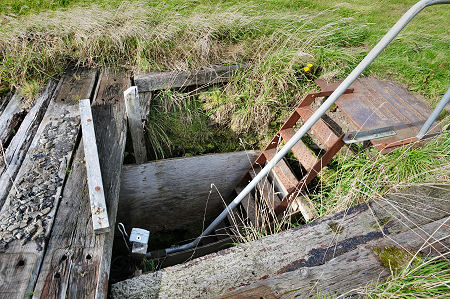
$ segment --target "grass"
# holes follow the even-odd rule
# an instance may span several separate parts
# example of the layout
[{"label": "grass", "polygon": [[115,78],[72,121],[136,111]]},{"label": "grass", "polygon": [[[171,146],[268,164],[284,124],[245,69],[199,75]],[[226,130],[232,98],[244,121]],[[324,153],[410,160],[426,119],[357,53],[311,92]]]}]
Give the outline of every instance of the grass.
[{"label": "grass", "polygon": [[414,144],[400,148],[387,155],[383,155],[374,149],[361,149],[359,153],[354,155],[339,155],[321,174],[322,179],[316,190],[309,190],[313,193],[312,198],[316,204],[316,208],[321,215],[326,215],[343,210],[355,204],[381,197],[389,193],[394,193],[410,186],[428,182],[449,182],[450,162],[450,131],[445,131],[421,147],[415,147]]},{"label": "grass", "polygon": [[444,259],[430,258],[414,258],[413,263],[406,265],[403,270],[396,273],[392,273],[392,277],[385,282],[378,285],[374,288],[366,292],[366,297],[371,298],[445,298],[449,296],[450,292],[450,262]]},{"label": "grass", "polygon": [[[201,0],[195,1],[107,0],[2,0],[0,5],[0,98],[11,89],[19,89],[26,98],[33,99],[47,79],[60,74],[68,67],[111,67],[136,71],[169,70],[192,70],[216,64],[249,63],[252,67],[237,74],[236,78],[223,88],[211,88],[183,95],[177,92],[162,92],[154,99],[146,129],[154,150],[153,157],[158,158],[238,150],[248,146],[258,148],[263,147],[307,91],[318,89],[312,81],[318,77],[333,79],[345,77],[409,7],[417,1],[322,0],[310,1],[269,0],[244,2],[238,1]],[[445,132],[422,148],[405,147],[385,156],[363,148],[355,155],[338,157],[321,176],[321,182],[312,193],[316,208],[323,215],[347,208],[354,204],[393,192],[414,184],[437,181],[449,182],[449,134]],[[399,81],[415,92],[424,96],[430,105],[434,105],[450,85],[448,20],[450,15],[448,6],[439,5],[425,9],[375,61],[363,74]],[[295,220],[287,218],[271,226],[263,222],[255,229],[248,227],[244,242],[297,225]],[[391,281],[377,287],[374,296],[409,288],[407,280],[398,280],[395,275]],[[416,282],[415,274],[430,268],[431,273],[441,273],[434,263],[425,263],[426,268],[408,268]],[[303,69],[308,63],[314,65],[308,70]]]}]

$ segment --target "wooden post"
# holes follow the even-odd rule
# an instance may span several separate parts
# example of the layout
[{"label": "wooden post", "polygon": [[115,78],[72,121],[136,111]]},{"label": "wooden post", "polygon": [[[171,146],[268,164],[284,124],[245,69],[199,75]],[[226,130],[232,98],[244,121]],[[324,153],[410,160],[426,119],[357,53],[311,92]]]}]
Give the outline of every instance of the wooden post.
[{"label": "wooden post", "polygon": [[132,86],[125,91],[124,92],[125,103],[127,116],[133,145],[136,162],[137,164],[141,164],[146,162],[147,156],[145,144],[144,133],[142,121],[141,116],[141,109],[140,107],[138,91],[136,86]]},{"label": "wooden post", "polygon": [[104,192],[101,172],[98,154],[91,108],[89,99],[84,99],[79,102],[81,121],[86,168],[87,172],[88,185],[93,227],[96,234],[109,231],[109,224]]}]

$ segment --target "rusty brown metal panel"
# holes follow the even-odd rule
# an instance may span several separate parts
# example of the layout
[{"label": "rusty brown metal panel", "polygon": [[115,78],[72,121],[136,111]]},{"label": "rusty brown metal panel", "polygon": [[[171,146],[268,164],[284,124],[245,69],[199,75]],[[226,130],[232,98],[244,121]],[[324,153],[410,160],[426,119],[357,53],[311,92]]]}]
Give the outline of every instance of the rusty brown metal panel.
[{"label": "rusty brown metal panel", "polygon": [[[313,132],[320,140],[325,146],[327,149],[331,148],[338,139],[336,135],[324,121],[323,119],[319,119],[311,128]],[[313,114],[314,113],[310,107],[301,107],[296,110],[300,115],[304,121],[308,120]]]},{"label": "rusty brown metal panel", "polygon": [[300,193],[317,175],[332,159],[336,154],[345,144],[343,140],[344,135],[341,135],[325,154],[316,163],[311,169],[308,174],[299,181],[296,187],[288,191],[290,192],[285,196],[275,210],[275,214],[278,215],[286,210],[291,202],[297,197]]},{"label": "rusty brown metal panel", "polygon": [[[300,140],[299,142],[292,147],[291,151],[292,151],[294,155],[306,170],[309,171],[314,165],[317,161],[317,159],[315,156],[307,146]],[[281,131],[280,132],[282,137],[286,142],[291,139],[294,135],[296,131],[292,128],[288,128],[290,129],[285,129]]]},{"label": "rusty brown metal panel", "polygon": [[[403,87],[393,82],[369,78],[360,78],[351,85],[355,92],[351,94],[342,95],[335,103],[360,130],[369,130],[393,125],[396,135],[371,141],[374,147],[385,153],[392,151],[396,147],[412,142],[431,111],[425,103],[410,93]],[[441,130],[437,124],[429,133],[433,134]]]}]

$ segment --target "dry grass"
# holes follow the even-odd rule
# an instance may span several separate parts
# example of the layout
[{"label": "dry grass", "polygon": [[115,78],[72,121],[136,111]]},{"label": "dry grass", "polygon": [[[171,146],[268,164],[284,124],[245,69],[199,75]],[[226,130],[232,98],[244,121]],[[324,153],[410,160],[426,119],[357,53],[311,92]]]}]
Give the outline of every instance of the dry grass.
[{"label": "dry grass", "polygon": [[[335,11],[337,7],[317,13],[306,15],[279,13],[275,11],[261,11],[257,3],[236,4],[229,7],[209,7],[206,12],[179,7],[174,10],[168,9],[163,2],[149,8],[148,3],[141,1],[124,2],[120,5],[106,10],[103,6],[77,7],[12,17],[6,14],[0,15],[1,30],[0,35],[0,83],[16,88],[25,86],[30,98],[37,89],[28,87],[41,84],[50,77],[62,72],[68,65],[95,67],[111,66],[141,71],[160,69],[179,70],[197,69],[216,64],[246,62],[252,65],[252,70],[241,74],[222,94],[220,103],[214,108],[222,116],[220,123],[228,125],[237,133],[254,132],[265,134],[269,128],[270,120],[287,111],[295,102],[300,93],[311,88],[311,81],[315,74],[304,74],[301,70],[308,63],[318,63],[323,57],[323,50],[338,47],[342,41],[336,37],[344,30],[346,43],[358,45],[365,34],[364,26],[354,24],[354,20],[349,17],[325,22],[320,18]],[[341,66],[353,64],[357,54],[349,57],[344,56],[339,65],[323,63],[314,70],[320,73],[339,75],[347,70]]]}]

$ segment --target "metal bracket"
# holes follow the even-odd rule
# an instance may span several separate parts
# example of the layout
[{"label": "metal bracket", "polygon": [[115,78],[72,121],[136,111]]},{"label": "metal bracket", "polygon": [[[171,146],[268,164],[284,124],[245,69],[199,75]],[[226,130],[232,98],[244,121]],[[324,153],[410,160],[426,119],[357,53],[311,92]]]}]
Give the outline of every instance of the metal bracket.
[{"label": "metal bracket", "polygon": [[132,254],[137,255],[145,255],[147,252],[148,242],[150,234],[148,230],[137,228],[133,228],[131,232],[129,241],[131,242],[132,246]]},{"label": "metal bracket", "polygon": [[396,133],[393,126],[390,126],[386,127],[369,130],[345,133],[343,140],[346,144],[350,144],[364,141],[377,139],[386,137],[396,135]]}]

